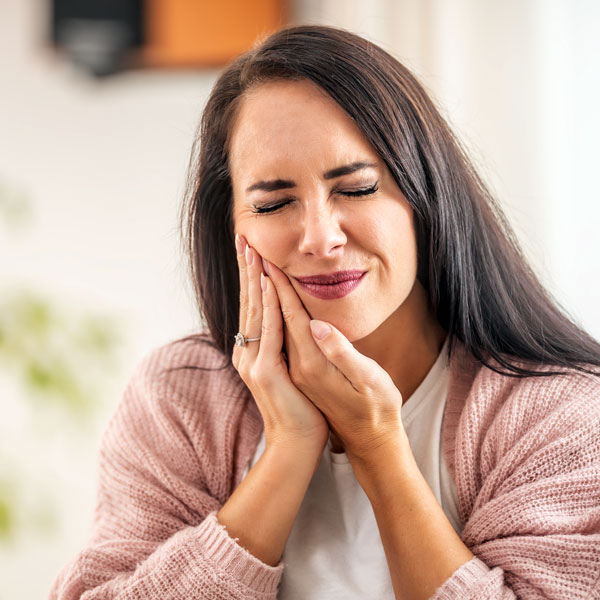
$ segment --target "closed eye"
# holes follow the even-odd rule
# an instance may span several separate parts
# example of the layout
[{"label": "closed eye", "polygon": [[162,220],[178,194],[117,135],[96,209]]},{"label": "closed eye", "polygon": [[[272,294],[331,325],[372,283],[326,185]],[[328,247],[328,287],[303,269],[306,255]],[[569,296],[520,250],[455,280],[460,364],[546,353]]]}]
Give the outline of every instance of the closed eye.
[{"label": "closed eye", "polygon": [[372,187],[366,188],[358,190],[354,190],[340,191],[341,194],[352,197],[370,195],[378,191],[378,185],[376,182]]},{"label": "closed eye", "polygon": [[261,214],[272,213],[281,209],[294,200],[292,199],[288,199],[284,201],[270,205],[262,206],[253,205],[253,210],[251,211],[257,214]]},{"label": "closed eye", "polygon": [[[252,210],[255,214],[264,214],[273,213],[282,209],[293,201],[295,198],[290,198],[283,201],[269,205],[260,205],[262,206],[253,205]],[[373,186],[357,190],[341,190],[337,193],[350,197],[358,197],[371,195],[378,191],[378,183],[376,182]]]}]

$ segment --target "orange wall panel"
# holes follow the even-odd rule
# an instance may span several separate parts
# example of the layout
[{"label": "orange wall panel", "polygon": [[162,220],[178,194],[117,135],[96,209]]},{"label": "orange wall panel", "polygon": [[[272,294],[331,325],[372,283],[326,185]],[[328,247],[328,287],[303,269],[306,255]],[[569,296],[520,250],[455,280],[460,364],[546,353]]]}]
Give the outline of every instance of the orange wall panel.
[{"label": "orange wall panel", "polygon": [[145,21],[146,44],[143,53],[143,62],[149,66],[218,66],[226,63],[239,54],[251,48],[256,39],[272,32],[286,24],[287,14],[285,0],[146,0],[145,5],[146,16]]}]

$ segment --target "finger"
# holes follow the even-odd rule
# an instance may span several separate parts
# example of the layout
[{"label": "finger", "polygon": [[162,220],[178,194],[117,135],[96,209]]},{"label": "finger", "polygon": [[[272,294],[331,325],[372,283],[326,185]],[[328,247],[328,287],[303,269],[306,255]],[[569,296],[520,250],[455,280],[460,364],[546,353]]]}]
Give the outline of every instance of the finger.
[{"label": "finger", "polygon": [[356,350],[352,344],[342,333],[329,323],[318,320],[310,320],[310,328],[313,338],[323,354],[357,390],[374,385],[381,368],[373,361]]},{"label": "finger", "polygon": [[237,260],[239,275],[240,294],[239,301],[239,331],[244,332],[247,314],[248,298],[248,286],[247,267],[245,255],[245,249],[247,245],[247,242],[244,236],[237,234],[236,233],[235,240]]},{"label": "finger", "polygon": [[265,364],[278,364],[282,359],[281,355],[283,342],[283,322],[279,300],[273,284],[269,277],[265,275],[261,275],[262,301],[263,308],[262,319],[262,328],[260,346],[258,358],[260,360],[264,359]]},{"label": "finger", "polygon": [[[245,325],[247,312],[248,296],[248,291],[247,268],[245,256],[245,248],[247,244],[245,237],[236,233],[235,240],[236,253],[239,275],[239,286],[240,290],[239,301],[239,310],[238,331],[241,332],[245,331]],[[238,367],[242,348],[236,345],[233,345],[232,361],[237,370]]]},{"label": "finger", "polygon": [[272,281],[277,293],[285,326],[286,338],[286,351],[290,360],[294,360],[297,356],[299,347],[308,352],[317,348],[309,328],[310,318],[296,291],[286,275],[272,263],[265,261]]},{"label": "finger", "polygon": [[[261,258],[255,249],[247,245],[245,251],[245,260],[247,267],[247,309],[245,323],[245,329],[241,332],[248,338],[258,338],[261,336],[262,324],[262,292],[260,282],[260,276],[262,272],[262,267]],[[244,359],[254,359],[258,353],[261,340],[249,342],[242,348]]]}]

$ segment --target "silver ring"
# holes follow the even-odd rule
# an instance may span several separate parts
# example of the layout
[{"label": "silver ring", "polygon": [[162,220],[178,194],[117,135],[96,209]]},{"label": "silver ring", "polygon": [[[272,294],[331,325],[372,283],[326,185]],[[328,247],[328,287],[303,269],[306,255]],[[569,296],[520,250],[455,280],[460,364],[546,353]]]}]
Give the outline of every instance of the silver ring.
[{"label": "silver ring", "polygon": [[248,338],[245,336],[240,332],[238,332],[235,336],[235,345],[242,347],[244,346],[249,342],[256,341],[260,340],[260,337],[254,338]]}]

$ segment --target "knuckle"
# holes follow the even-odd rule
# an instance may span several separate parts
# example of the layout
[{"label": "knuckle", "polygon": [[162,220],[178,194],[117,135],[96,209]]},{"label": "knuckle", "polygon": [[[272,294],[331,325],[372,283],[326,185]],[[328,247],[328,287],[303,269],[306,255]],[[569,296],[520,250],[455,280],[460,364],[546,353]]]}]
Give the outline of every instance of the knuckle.
[{"label": "knuckle", "polygon": [[344,355],[345,354],[343,349],[339,347],[335,347],[330,349],[328,353],[329,357],[329,359],[334,361],[335,362],[339,361],[339,360],[343,359]]},{"label": "knuckle", "polygon": [[261,379],[261,375],[255,363],[249,370],[248,373],[250,379],[254,382],[259,383],[260,379]]},{"label": "knuckle", "polygon": [[234,356],[234,366],[239,374],[243,381],[247,383],[249,380],[249,368],[247,362],[243,360],[243,354],[240,348]]},{"label": "knuckle", "polygon": [[262,303],[265,310],[266,311],[275,311],[279,309],[277,301],[267,295],[263,295],[263,299]]},{"label": "knuckle", "polygon": [[295,385],[302,386],[314,379],[317,375],[317,371],[316,364],[311,359],[303,359],[297,364],[292,365],[289,370],[290,378]]},{"label": "knuckle", "polygon": [[247,316],[248,320],[254,320],[258,318],[259,314],[259,309],[256,305],[252,304],[249,304],[247,308]]},{"label": "knuckle", "polygon": [[364,373],[360,381],[360,387],[365,391],[370,393],[380,389],[380,383],[375,376],[370,373]]},{"label": "knuckle", "polygon": [[279,334],[282,330],[281,324],[273,324],[263,320],[261,327],[261,336],[267,336],[275,334]]},{"label": "knuckle", "polygon": [[370,369],[363,372],[363,380],[366,386],[373,387],[378,387],[380,383],[376,373]]},{"label": "knuckle", "polygon": [[288,309],[282,308],[281,311],[284,320],[286,324],[290,325],[293,323],[294,319],[294,312]]},{"label": "knuckle", "polygon": [[312,360],[306,360],[303,366],[303,371],[305,380],[310,381],[314,379],[319,376],[319,367],[316,361]]},{"label": "knuckle", "polygon": [[259,362],[257,360],[250,370],[250,375],[251,379],[258,387],[263,389],[268,386],[269,378],[268,371],[262,367],[264,366]]},{"label": "knuckle", "polygon": [[364,387],[368,389],[378,389],[385,385],[385,382],[381,380],[380,373],[379,369],[374,365],[372,366],[368,366],[361,371],[361,382]]}]

